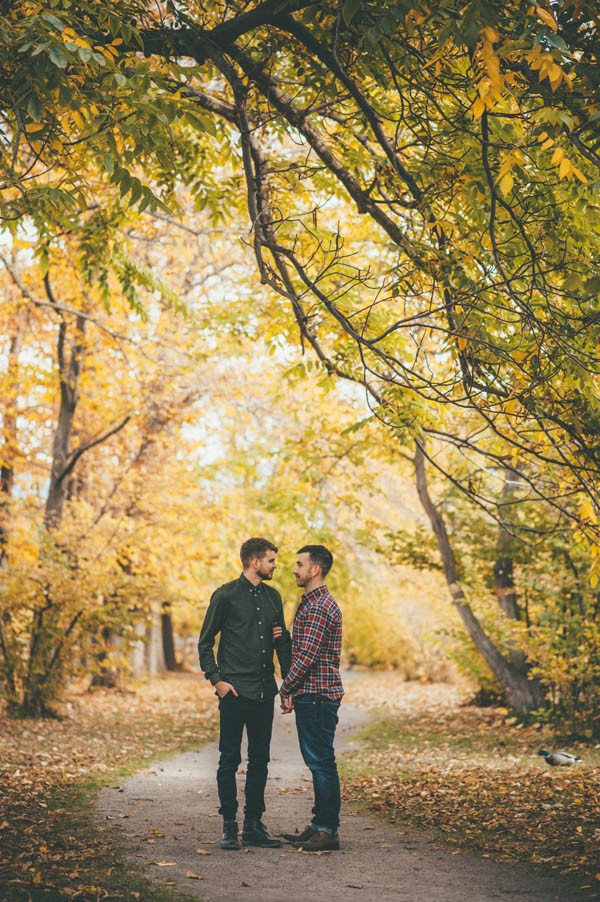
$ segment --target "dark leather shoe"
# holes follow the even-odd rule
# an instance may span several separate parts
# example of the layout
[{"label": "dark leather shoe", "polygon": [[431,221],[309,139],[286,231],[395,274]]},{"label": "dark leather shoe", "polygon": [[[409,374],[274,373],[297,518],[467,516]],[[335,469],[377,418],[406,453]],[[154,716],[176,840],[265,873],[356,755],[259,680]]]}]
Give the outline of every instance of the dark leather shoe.
[{"label": "dark leather shoe", "polygon": [[220,845],[220,848],[226,850],[239,850],[241,847],[238,836],[238,825],[235,820],[229,821],[225,820],[223,826],[223,833]]},{"label": "dark leather shoe", "polygon": [[304,842],[294,842],[295,847],[307,852],[334,851],[339,850],[340,846],[339,834],[337,832],[332,835],[328,833],[319,831],[314,833],[311,838]]},{"label": "dark leather shoe", "polygon": [[244,844],[268,848],[280,848],[282,844],[281,840],[271,837],[268,833],[264,825],[261,821],[244,821],[242,839]]},{"label": "dark leather shoe", "polygon": [[291,843],[301,843],[307,841],[314,836],[317,831],[309,825],[301,833],[289,834],[281,834],[282,837],[287,841]]}]

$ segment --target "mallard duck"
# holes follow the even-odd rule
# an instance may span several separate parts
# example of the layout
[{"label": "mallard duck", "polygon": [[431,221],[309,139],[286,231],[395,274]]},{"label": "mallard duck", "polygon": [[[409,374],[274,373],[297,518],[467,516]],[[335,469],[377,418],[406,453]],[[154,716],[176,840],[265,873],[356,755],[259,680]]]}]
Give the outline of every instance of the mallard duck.
[{"label": "mallard duck", "polygon": [[538,754],[544,757],[546,762],[551,766],[570,766],[580,762],[581,760],[579,757],[563,751],[552,753],[545,749],[540,749]]}]

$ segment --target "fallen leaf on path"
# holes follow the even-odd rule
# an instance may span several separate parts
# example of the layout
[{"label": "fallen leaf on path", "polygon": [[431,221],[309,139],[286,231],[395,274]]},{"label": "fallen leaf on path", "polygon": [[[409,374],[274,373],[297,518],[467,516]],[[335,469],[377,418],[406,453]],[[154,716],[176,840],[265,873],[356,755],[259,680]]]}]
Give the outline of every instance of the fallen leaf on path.
[{"label": "fallen leaf on path", "polygon": [[247,881],[242,881],[241,886],[245,887],[249,887],[252,885],[246,882]]},{"label": "fallen leaf on path", "polygon": [[150,863],[160,867],[167,867],[176,866],[177,863],[173,861],[159,861],[155,860]]},{"label": "fallen leaf on path", "polygon": [[151,833],[155,835],[162,836],[166,835],[165,834],[164,830],[160,829],[153,829],[155,830],[151,830]]},{"label": "fallen leaf on path", "polygon": [[204,855],[210,855],[213,853],[209,851],[202,848],[199,848],[196,850],[197,854]]},{"label": "fallen leaf on path", "polygon": [[205,879],[204,875],[197,874],[197,873],[191,870],[187,870],[185,874],[186,878],[200,880]]}]

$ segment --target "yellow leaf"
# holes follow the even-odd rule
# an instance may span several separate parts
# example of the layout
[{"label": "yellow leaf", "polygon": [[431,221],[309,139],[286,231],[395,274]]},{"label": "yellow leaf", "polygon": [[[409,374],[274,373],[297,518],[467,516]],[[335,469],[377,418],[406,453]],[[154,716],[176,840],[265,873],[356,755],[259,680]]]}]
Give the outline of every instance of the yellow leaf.
[{"label": "yellow leaf", "polygon": [[581,515],[583,519],[596,521],[596,520],[594,507],[591,500],[587,500],[582,504],[581,511]]},{"label": "yellow leaf", "polygon": [[548,72],[548,78],[550,82],[552,89],[555,90],[561,83],[563,79],[563,73],[559,66],[554,64],[549,67]]},{"label": "yellow leaf", "polygon": [[458,347],[460,350],[464,350],[467,346],[467,339],[463,336],[457,336],[457,343]]},{"label": "yellow leaf", "polygon": [[549,27],[556,33],[558,29],[558,25],[555,19],[551,13],[540,6],[537,6],[536,9],[537,14],[541,21]]},{"label": "yellow leaf", "polygon": [[555,142],[553,141],[555,140],[550,137],[548,137],[541,146],[541,150],[546,150],[553,146]]},{"label": "yellow leaf", "polygon": [[486,26],[482,29],[482,33],[486,39],[489,43],[494,43],[499,40],[499,33],[497,29],[490,26]]},{"label": "yellow leaf", "polygon": [[511,192],[514,184],[514,179],[511,172],[507,172],[501,179],[499,183],[500,190],[505,197]]},{"label": "yellow leaf", "polygon": [[185,878],[201,880],[206,878],[202,875],[198,874],[191,870],[187,870],[185,876],[187,877]]},{"label": "yellow leaf", "polygon": [[558,165],[564,157],[564,151],[560,148],[556,148],[552,156],[551,161],[552,165]]},{"label": "yellow leaf", "polygon": [[72,110],[71,113],[72,118],[78,128],[82,129],[85,128],[85,121],[80,113],[76,110]]},{"label": "yellow leaf", "polygon": [[472,108],[472,112],[475,119],[479,119],[482,115],[485,110],[485,104],[482,98],[480,96],[474,103]]},{"label": "yellow leaf", "polygon": [[561,160],[559,167],[559,174],[560,178],[570,178],[573,173],[573,167],[570,161],[566,157]]}]

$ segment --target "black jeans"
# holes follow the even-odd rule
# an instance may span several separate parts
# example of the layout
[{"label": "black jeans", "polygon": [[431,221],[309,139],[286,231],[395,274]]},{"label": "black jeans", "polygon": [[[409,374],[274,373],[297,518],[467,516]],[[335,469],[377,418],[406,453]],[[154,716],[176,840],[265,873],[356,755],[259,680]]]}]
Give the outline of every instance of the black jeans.
[{"label": "black jeans", "polygon": [[220,758],[217,773],[217,782],[220,805],[219,812],[225,820],[235,820],[238,807],[236,781],[236,773],[241,760],[242,728],[246,727],[248,742],[248,763],[246,772],[244,816],[246,820],[260,820],[265,809],[264,794],[267,779],[270,745],[274,712],[274,700],[255,701],[230,693],[219,699],[220,721],[220,737],[219,744]]}]

